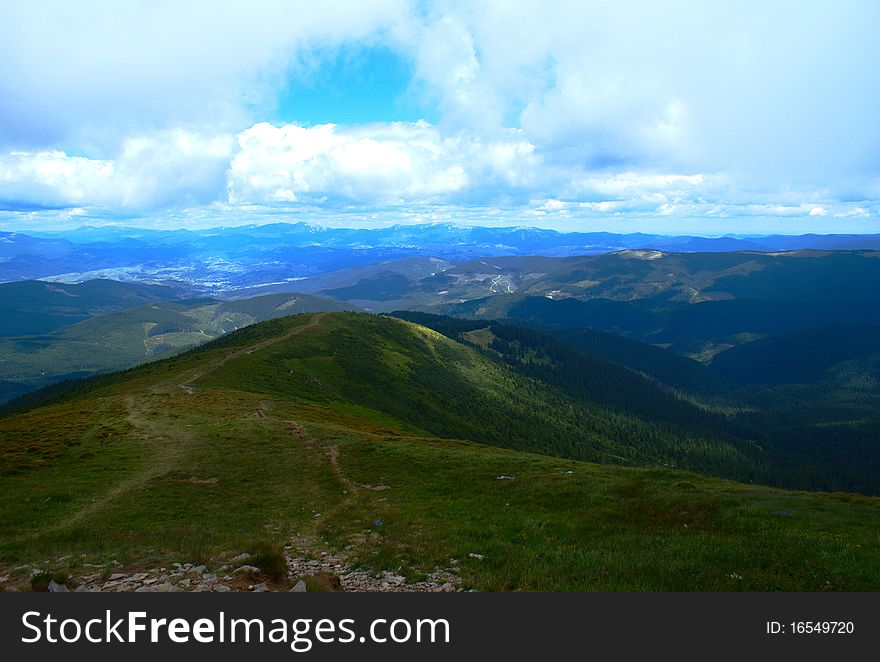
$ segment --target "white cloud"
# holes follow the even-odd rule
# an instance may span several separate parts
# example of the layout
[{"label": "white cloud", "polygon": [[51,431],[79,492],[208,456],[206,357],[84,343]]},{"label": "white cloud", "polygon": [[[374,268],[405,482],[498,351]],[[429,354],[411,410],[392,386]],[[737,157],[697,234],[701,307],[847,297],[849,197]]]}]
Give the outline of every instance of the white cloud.
[{"label": "white cloud", "polygon": [[434,200],[453,201],[477,188],[487,187],[501,193],[528,184],[531,172],[539,163],[532,146],[516,131],[507,132],[506,140],[486,142],[466,132],[444,135],[438,128],[423,122],[341,127],[328,124],[307,128],[294,125],[276,126],[261,122],[238,135],[238,151],[230,164],[228,182],[230,203],[251,204],[332,202],[379,204],[408,204]]},{"label": "white cloud", "polygon": [[224,135],[207,136],[177,129],[125,140],[115,159],[95,159],[69,155],[59,150],[15,151],[0,155],[0,199],[41,205],[67,207],[80,205],[131,211],[144,211],[170,205],[185,206],[212,203],[223,193],[227,168],[233,145],[232,137]]},{"label": "white cloud", "polygon": [[286,81],[285,69],[297,63],[302,53],[315,48],[329,48],[389,31],[409,14],[407,0],[374,0],[354,2],[343,0],[255,0],[217,3],[211,0],[157,0],[120,3],[113,0],[42,0],[38,2],[2,2],[0,10],[0,142],[31,149],[78,141],[91,150],[114,150],[125,135],[193,123],[239,129],[253,123],[253,116],[270,111]]},{"label": "white cloud", "polygon": [[[724,172],[748,189],[770,191],[824,187],[852,199],[877,193],[880,128],[876,113],[880,99],[880,43],[873,31],[880,22],[880,4],[872,2],[815,2],[793,9],[789,4],[750,0],[735,3],[651,2],[646,0],[570,1],[519,0],[514,10],[508,1],[491,0],[474,5],[440,1],[432,15],[454,20],[455,32],[426,28],[433,42],[442,37],[453,52],[471,54],[466,81],[450,84],[451,68],[438,63],[418,69],[425,85],[436,91],[450,108],[459,96],[492,100],[493,116],[509,117],[522,128],[546,162],[597,170],[646,170],[672,172]],[[443,50],[434,43],[431,53]]]},{"label": "white cloud", "polygon": [[[447,204],[575,219],[605,215],[802,218],[831,223],[834,218],[873,219],[880,198],[879,41],[873,33],[880,20],[880,3],[849,1],[817,3],[801,8],[755,0],[721,5],[627,0],[542,0],[430,1],[264,0],[220,4],[203,0],[132,2],[47,0],[40,3],[0,3],[0,201],[124,211],[181,208],[197,205],[268,206],[292,210],[360,207],[368,216],[380,208]],[[289,68],[333,53],[342,45],[377,43],[391,48],[414,65],[411,96],[438,109],[437,124],[392,122],[355,126],[277,126],[267,123]]]}]

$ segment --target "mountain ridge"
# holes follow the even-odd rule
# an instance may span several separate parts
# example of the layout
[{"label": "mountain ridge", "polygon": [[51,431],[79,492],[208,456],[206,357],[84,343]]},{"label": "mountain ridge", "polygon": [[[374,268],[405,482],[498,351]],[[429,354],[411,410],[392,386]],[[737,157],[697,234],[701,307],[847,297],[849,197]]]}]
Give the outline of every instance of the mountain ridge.
[{"label": "mountain ridge", "polygon": [[[399,572],[411,583],[439,569],[456,570],[462,588],[485,590],[818,590],[823,587],[857,590],[873,586],[880,575],[873,522],[880,507],[876,498],[780,491],[667,469],[605,466],[477,444],[445,431],[479,425],[478,406],[492,402],[498,411],[484,421],[490,434],[511,430],[506,398],[537,398],[537,385],[499,365],[492,369],[480,353],[422,327],[391,318],[352,313],[316,313],[267,321],[231,333],[183,354],[103,378],[40,408],[0,418],[0,510],[0,568],[38,562],[45,568],[58,568],[58,556],[72,555],[66,570],[75,578],[87,562],[110,571],[122,562],[146,569],[199,559],[212,570],[261,541],[295,546],[298,554],[342,554],[346,563],[370,573]],[[560,436],[571,422],[536,430],[542,435]],[[546,420],[539,404],[519,420]],[[406,382],[406,403],[395,387]],[[495,389],[475,398],[474,387]],[[529,424],[520,435],[525,441],[534,430]],[[619,417],[615,434],[626,434]],[[361,346],[361,360],[350,349]]]}]

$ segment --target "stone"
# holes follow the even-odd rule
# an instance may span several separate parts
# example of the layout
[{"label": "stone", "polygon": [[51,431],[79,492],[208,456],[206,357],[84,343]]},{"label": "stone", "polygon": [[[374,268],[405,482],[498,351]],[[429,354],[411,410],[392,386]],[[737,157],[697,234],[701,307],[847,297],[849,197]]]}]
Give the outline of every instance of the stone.
[{"label": "stone", "polygon": [[214,591],[224,593],[222,592],[227,592],[232,591],[230,587],[224,584],[215,584],[213,588]]},{"label": "stone", "polygon": [[261,584],[254,585],[252,589],[250,589],[254,592],[268,592],[269,588],[267,584],[265,583],[259,583]]},{"label": "stone", "polygon": [[49,582],[48,591],[54,593],[58,593],[69,592],[69,589],[63,584],[58,583],[53,580]]},{"label": "stone", "polygon": [[243,565],[233,571],[233,574],[259,573],[259,568],[251,565]]},{"label": "stone", "polygon": [[244,552],[232,558],[231,561],[234,563],[238,563],[243,562],[247,560],[251,557],[251,553]]},{"label": "stone", "polygon": [[288,592],[307,592],[307,588],[305,583],[303,580],[299,580]]}]

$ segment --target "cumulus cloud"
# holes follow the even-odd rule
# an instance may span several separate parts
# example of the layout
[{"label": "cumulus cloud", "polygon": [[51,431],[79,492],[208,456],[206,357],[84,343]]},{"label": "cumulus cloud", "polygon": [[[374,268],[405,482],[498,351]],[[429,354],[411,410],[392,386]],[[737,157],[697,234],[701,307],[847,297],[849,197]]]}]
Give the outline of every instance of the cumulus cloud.
[{"label": "cumulus cloud", "polygon": [[77,141],[94,150],[115,150],[120,139],[132,133],[196,123],[240,129],[251,124],[254,116],[268,111],[286,82],[285,73],[308,49],[329,48],[391,30],[408,12],[407,0],[373,0],[350,2],[343,0],[255,0],[217,3],[210,0],[158,0],[121,3],[111,0],[43,0],[39,2],[3,2],[0,11],[0,141],[21,148],[40,148]]},{"label": "cumulus cloud", "polygon": [[238,135],[238,150],[229,167],[229,201],[238,204],[263,204],[324,201],[350,203],[401,204],[438,200],[451,202],[465,198],[474,190],[489,189],[501,194],[527,186],[540,163],[531,144],[517,131],[508,131],[506,138],[487,142],[469,133],[444,134],[436,127],[425,122],[378,124],[343,128],[330,124],[307,128],[294,125],[276,126],[266,123],[258,124]]},{"label": "cumulus cloud", "polygon": [[61,150],[13,151],[0,156],[0,200],[26,202],[33,204],[62,207],[87,206],[132,211],[145,211],[171,205],[184,206],[211,203],[224,193],[226,181],[226,172],[234,143],[229,135],[206,135],[178,130],[125,139],[119,152],[113,159],[96,159],[67,154]]},{"label": "cumulus cloud", "polygon": [[[350,1],[266,0],[220,4],[203,0],[132,2],[46,0],[40,3],[0,3],[0,202],[129,211],[209,206],[332,209],[359,207],[366,215],[389,206],[403,213],[422,205],[454,205],[573,220],[598,217],[802,218],[813,222],[876,219],[880,189],[880,73],[880,42],[873,33],[880,22],[880,3],[855,0],[791,5],[754,0],[717,5],[641,0],[487,0],[483,2],[386,0]],[[360,125],[280,125],[272,111],[294,70],[354,44],[380,45],[412,65],[411,102],[433,111],[434,123],[389,121]]]},{"label": "cumulus cloud", "polygon": [[[880,4],[865,1],[813,2],[797,6],[754,0],[734,3],[652,2],[645,0],[556,0],[521,0],[514,6],[501,0],[475,4],[435,2],[433,16],[455,21],[455,31],[427,29],[432,39],[468,45],[461,52],[475,53],[465,76],[457,77],[441,66],[421,66],[418,74],[453,107],[456,97],[486,99],[503,108],[494,115],[512,116],[547,162],[581,166],[596,170],[664,170],[668,172],[727,172],[751,188],[826,187],[855,198],[876,191],[880,126],[876,119],[880,108],[880,42],[873,33],[880,20]],[[435,44],[417,52],[424,63],[442,48]]]}]

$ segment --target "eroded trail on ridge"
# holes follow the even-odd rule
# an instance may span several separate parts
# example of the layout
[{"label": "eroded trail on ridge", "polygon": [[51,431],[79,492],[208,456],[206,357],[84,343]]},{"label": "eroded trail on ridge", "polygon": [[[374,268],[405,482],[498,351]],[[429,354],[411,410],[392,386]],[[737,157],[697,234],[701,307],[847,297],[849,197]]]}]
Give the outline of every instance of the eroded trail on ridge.
[{"label": "eroded trail on ridge", "polygon": [[242,356],[249,355],[261,350],[289,339],[307,330],[318,326],[326,313],[316,313],[307,324],[295,327],[283,335],[271,338],[246,348],[231,352],[210,362],[205,366],[190,374],[183,381],[178,383],[178,387],[182,389],[188,394],[193,395],[195,390],[192,384],[199,379],[215,371],[233,360]]},{"label": "eroded trail on ridge", "polygon": [[126,418],[132,427],[127,434],[130,443],[148,444],[150,453],[142,462],[142,466],[121,481],[114,484],[104,492],[92,497],[89,503],[46,528],[35,530],[19,539],[24,540],[59,531],[76,525],[111,504],[116,499],[132,490],[137,489],[173,470],[186,453],[189,435],[178,427],[165,424],[152,412],[147,409],[150,396],[140,395],[128,395],[125,399],[127,414]]},{"label": "eroded trail on ridge", "polygon": [[[49,533],[53,533],[76,525],[109,505],[119,497],[173,471],[185,455],[190,435],[182,426],[169,423],[163,419],[162,402],[154,399],[163,389],[155,389],[125,395],[126,418],[132,429],[127,434],[130,443],[147,444],[150,452],[140,467],[121,481],[114,484],[105,491],[93,497],[86,505],[46,528],[35,530],[18,538],[23,541]],[[318,313],[306,325],[298,326],[280,336],[271,338],[244,349],[231,352],[210,362],[193,373],[179,375],[171,381],[190,395],[196,393],[192,383],[235,359],[281,342],[318,325],[324,314]]]}]

